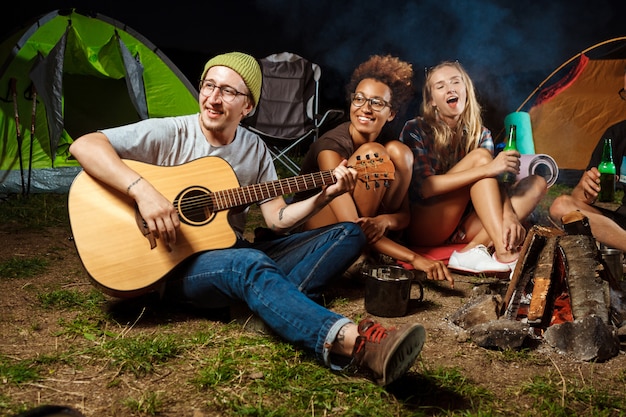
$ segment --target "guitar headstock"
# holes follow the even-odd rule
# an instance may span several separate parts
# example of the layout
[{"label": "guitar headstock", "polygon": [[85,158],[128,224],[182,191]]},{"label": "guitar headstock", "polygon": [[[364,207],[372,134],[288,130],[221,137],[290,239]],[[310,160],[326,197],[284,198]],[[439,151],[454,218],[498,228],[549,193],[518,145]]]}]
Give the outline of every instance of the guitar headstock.
[{"label": "guitar headstock", "polygon": [[357,162],[351,167],[357,170],[357,178],[365,183],[368,190],[370,187],[370,183],[373,183],[375,187],[379,187],[382,180],[384,187],[389,187],[389,181],[394,180],[395,168],[388,155],[383,156],[366,154],[364,158],[357,156]]}]

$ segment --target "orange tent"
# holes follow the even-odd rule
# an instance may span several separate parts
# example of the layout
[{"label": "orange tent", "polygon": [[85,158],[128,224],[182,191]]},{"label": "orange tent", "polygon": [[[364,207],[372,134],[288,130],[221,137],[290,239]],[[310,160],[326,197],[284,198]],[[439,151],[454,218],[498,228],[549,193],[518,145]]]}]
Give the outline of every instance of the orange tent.
[{"label": "orange tent", "polygon": [[[572,67],[568,74],[550,86],[541,90],[529,112],[531,121],[536,154],[544,153],[553,157],[561,169],[584,170],[587,164],[593,149],[606,129],[613,124],[626,118],[626,102],[619,97],[618,92],[624,85],[624,77],[626,66],[626,37],[613,39],[591,47],[573,57],[558,68],[531,94],[530,98],[557,73],[567,67]],[[591,57],[592,53],[596,54],[601,46],[617,44],[619,46],[597,58]]]}]

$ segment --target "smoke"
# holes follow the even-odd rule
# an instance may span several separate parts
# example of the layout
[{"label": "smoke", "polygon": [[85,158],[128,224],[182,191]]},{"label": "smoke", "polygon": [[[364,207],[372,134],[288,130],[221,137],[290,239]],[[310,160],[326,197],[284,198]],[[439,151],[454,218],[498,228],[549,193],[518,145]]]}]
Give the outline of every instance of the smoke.
[{"label": "smoke", "polygon": [[[607,39],[598,31],[606,29],[616,12],[618,1],[512,2],[504,0],[450,1],[431,0],[399,2],[384,2],[319,0],[315,2],[281,0],[257,1],[257,8],[281,22],[280,38],[296,40],[294,46],[300,54],[320,64],[325,72],[322,78],[323,91],[329,101],[343,99],[343,88],[354,68],[373,54],[393,54],[413,64],[417,84],[421,86],[425,67],[434,65],[443,60],[458,60],[468,71],[475,83],[485,114],[485,121],[495,134],[502,128],[505,115],[518,109],[539,83],[564,61],[592,44]],[[331,82],[342,80],[344,84],[328,86],[327,72],[331,74]]]},{"label": "smoke", "polygon": [[[516,1],[504,0],[405,0],[352,0],[227,0],[199,3],[189,0],[179,0],[165,10],[149,2],[127,2],[86,0],[82,6],[123,22],[143,35],[168,54],[190,80],[195,80],[203,64],[212,54],[232,50],[240,50],[260,57],[283,51],[294,52],[320,65],[323,71],[321,89],[323,107],[345,106],[344,88],[353,69],[373,54],[393,54],[413,64],[418,87],[423,81],[423,69],[446,59],[459,60],[474,80],[485,115],[485,123],[495,134],[501,129],[505,115],[516,110],[545,78],[563,62],[593,44],[618,36],[623,36],[623,0]],[[53,7],[36,4],[27,9],[11,1],[7,6],[16,9],[3,14],[4,28],[10,28],[37,15],[51,11]],[[54,7],[70,7],[76,1],[58,0]]]}]

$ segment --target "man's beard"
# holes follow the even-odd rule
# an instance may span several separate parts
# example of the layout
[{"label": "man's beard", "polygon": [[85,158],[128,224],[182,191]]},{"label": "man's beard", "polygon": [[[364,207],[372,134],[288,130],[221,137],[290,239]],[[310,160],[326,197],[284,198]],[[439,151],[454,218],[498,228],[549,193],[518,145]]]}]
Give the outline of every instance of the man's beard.
[{"label": "man's beard", "polygon": [[225,128],[222,123],[219,125],[214,126],[216,125],[209,126],[205,125],[206,130],[211,132],[216,133],[222,132],[226,129]]},{"label": "man's beard", "polygon": [[209,119],[208,121],[204,118],[202,118],[202,123],[203,125],[206,130],[211,132],[218,133],[222,132],[226,129],[226,125],[224,122],[220,121],[214,121]]}]

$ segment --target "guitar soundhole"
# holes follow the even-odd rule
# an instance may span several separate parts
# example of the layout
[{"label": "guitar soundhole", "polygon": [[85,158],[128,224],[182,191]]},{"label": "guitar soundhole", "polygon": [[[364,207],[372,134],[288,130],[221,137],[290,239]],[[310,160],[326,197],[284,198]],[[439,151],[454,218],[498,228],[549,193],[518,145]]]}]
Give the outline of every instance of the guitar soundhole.
[{"label": "guitar soundhole", "polygon": [[194,226],[199,226],[207,224],[215,217],[215,213],[213,209],[213,202],[211,197],[211,193],[208,189],[198,186],[194,186],[184,190],[178,195],[174,201],[174,205],[178,211],[181,222]]}]

